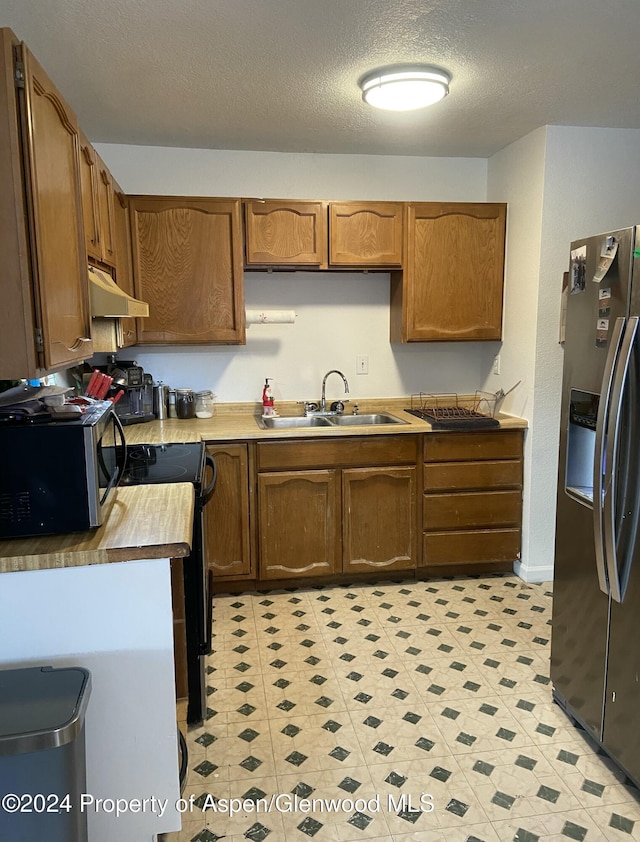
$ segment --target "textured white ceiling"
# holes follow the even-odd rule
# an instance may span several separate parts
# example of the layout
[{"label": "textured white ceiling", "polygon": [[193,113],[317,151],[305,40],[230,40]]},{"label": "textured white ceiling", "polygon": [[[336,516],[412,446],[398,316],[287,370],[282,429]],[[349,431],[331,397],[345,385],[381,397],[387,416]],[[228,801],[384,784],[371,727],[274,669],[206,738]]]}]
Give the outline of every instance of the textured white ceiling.
[{"label": "textured white ceiling", "polygon": [[[488,156],[539,126],[547,124],[640,128],[640,0],[0,0],[0,26],[9,26],[30,47],[75,110],[88,137],[95,142],[251,150],[442,156]],[[362,102],[356,81],[366,72],[382,65],[415,60],[442,66],[452,74],[451,95],[431,109],[402,114],[377,111]]]}]

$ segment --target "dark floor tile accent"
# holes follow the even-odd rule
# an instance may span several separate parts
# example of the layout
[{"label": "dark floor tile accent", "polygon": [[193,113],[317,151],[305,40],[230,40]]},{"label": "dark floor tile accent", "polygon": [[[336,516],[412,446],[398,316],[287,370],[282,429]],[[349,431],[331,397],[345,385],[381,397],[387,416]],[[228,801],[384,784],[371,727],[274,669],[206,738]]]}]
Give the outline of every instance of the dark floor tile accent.
[{"label": "dark floor tile accent", "polygon": [[536,794],[537,797],[554,804],[556,803],[560,795],[559,791],[543,785],[541,786]]},{"label": "dark floor tile accent", "polygon": [[547,725],[543,723],[541,723],[536,727],[535,731],[544,735],[551,737],[555,733],[556,729],[555,727]]},{"label": "dark floor tile accent", "polygon": [[257,787],[253,787],[246,791],[243,796],[242,794],[242,799],[246,799],[255,803],[266,796],[266,792]]},{"label": "dark floor tile accent", "polygon": [[300,728],[292,724],[287,724],[280,732],[292,738],[296,736],[300,732]]},{"label": "dark floor tile accent", "polygon": [[504,728],[500,728],[496,734],[497,737],[506,741],[511,742],[516,737],[516,733],[510,730]]},{"label": "dark floor tile accent", "polygon": [[307,816],[297,827],[302,833],[312,838],[323,826],[322,823],[311,817]]},{"label": "dark floor tile accent", "polygon": [[237,736],[241,739],[247,742],[251,742],[257,737],[258,737],[260,733],[250,728],[246,728]]},{"label": "dark floor tile accent", "polygon": [[322,696],[313,702],[321,707],[326,708],[330,707],[330,705],[334,703],[334,700],[326,696]]},{"label": "dark floor tile accent", "polygon": [[364,693],[358,693],[354,698],[354,700],[358,701],[364,704],[367,704],[373,698],[371,695]]},{"label": "dark floor tile accent", "polygon": [[270,662],[270,666],[272,666],[275,668],[280,669],[287,665],[287,662],[284,661],[280,659],[275,659],[274,661]]},{"label": "dark floor tile accent", "polygon": [[452,798],[448,804],[445,809],[449,812],[460,817],[464,817],[470,806],[454,798]]},{"label": "dark floor tile accent", "polygon": [[558,753],[557,758],[559,761],[575,766],[579,760],[579,756],[573,753],[567,751],[563,749]]},{"label": "dark floor tile accent", "polygon": [[353,671],[346,675],[347,680],[348,679],[357,682],[361,680],[363,677],[363,675],[357,672]]},{"label": "dark floor tile accent", "polygon": [[194,771],[203,777],[207,777],[214,771],[219,767],[207,760],[204,760],[192,769]]},{"label": "dark floor tile accent", "polygon": [[321,659],[314,656],[309,656],[309,657],[305,659],[305,663],[307,663],[312,666],[316,666],[320,661]]},{"label": "dark floor tile accent", "polygon": [[407,778],[400,774],[392,770],[385,779],[385,781],[398,788],[402,786],[406,782]]},{"label": "dark floor tile accent", "polygon": [[468,734],[465,732],[461,732],[455,737],[456,741],[468,746],[471,746],[477,740],[476,736]]},{"label": "dark floor tile accent", "polygon": [[428,674],[432,671],[432,667],[428,666],[424,664],[421,664],[416,667],[415,671],[420,673],[423,674]]},{"label": "dark floor tile accent", "polygon": [[277,687],[281,689],[284,689],[290,685],[292,683],[288,680],[283,678],[281,678],[273,682],[273,686]]},{"label": "dark floor tile accent", "polygon": [[413,647],[408,647],[405,651],[406,653],[411,655],[414,656],[420,654],[422,650],[412,646]]},{"label": "dark floor tile accent", "polygon": [[333,720],[329,720],[323,724],[322,727],[325,730],[327,730],[333,733],[337,732],[342,726],[341,724]]},{"label": "dark floor tile accent", "polygon": [[304,782],[299,782],[292,791],[292,794],[297,796],[301,798],[306,798],[314,791],[314,787],[309,785]]},{"label": "dark floor tile accent", "polygon": [[361,782],[358,781],[350,777],[346,777],[337,785],[345,791],[349,792],[351,794],[355,793],[357,789],[361,786]]},{"label": "dark floor tile accent", "polygon": [[533,663],[533,659],[526,656],[521,655],[517,657],[516,661],[525,665],[530,665]]},{"label": "dark floor tile accent", "polygon": [[382,721],[382,720],[378,718],[373,716],[368,716],[362,723],[372,728],[378,728]]},{"label": "dark floor tile accent", "polygon": [[428,688],[428,692],[430,692],[436,695],[440,695],[445,692],[445,688],[441,686],[433,684]]},{"label": "dark floor tile accent", "polygon": [[517,682],[514,680],[503,677],[499,682],[500,685],[507,688],[512,689],[516,686]]},{"label": "dark floor tile accent", "polygon": [[276,706],[277,708],[287,712],[291,711],[295,707],[295,703],[289,700],[285,699]]},{"label": "dark floor tile accent", "polygon": [[192,838],[191,842],[217,842],[221,839],[224,837],[219,836],[207,829],[204,829]]},{"label": "dark floor tile accent", "polygon": [[484,761],[479,760],[475,762],[473,767],[473,771],[486,776],[490,776],[494,770],[495,766],[489,763]]},{"label": "dark floor tile accent", "polygon": [[527,710],[525,711],[531,712],[535,708],[535,704],[531,702],[526,700],[520,699],[516,706],[520,709]]},{"label": "dark floor tile accent", "polygon": [[609,824],[612,828],[619,830],[628,834],[632,834],[635,822],[625,817],[615,813],[612,814]]},{"label": "dark floor tile accent", "polygon": [[473,692],[476,692],[481,689],[481,685],[478,684],[474,682],[468,681],[463,686],[463,688],[469,690]]},{"label": "dark floor tile accent", "polygon": [[497,791],[491,800],[496,805],[508,810],[510,810],[513,805],[515,801],[514,797],[504,793]]},{"label": "dark floor tile accent", "polygon": [[492,705],[486,704],[488,703],[484,703],[480,706],[479,711],[485,714],[490,716],[494,716],[497,712],[498,708]]},{"label": "dark floor tile accent", "polygon": [[594,795],[601,798],[605,790],[605,786],[596,782],[592,781],[588,779],[585,779],[581,788],[583,792],[584,791],[590,794]]},{"label": "dark floor tile accent", "polygon": [[[373,654],[373,656],[382,660],[387,658],[389,655],[389,653],[383,650],[376,650]],[[394,675],[398,673],[394,672]],[[387,673],[382,673],[385,674]]]},{"label": "dark floor tile accent", "polygon": [[587,834],[587,829],[568,820],[563,827],[561,834],[571,839],[578,840],[578,842],[582,842],[585,838]]},{"label": "dark floor tile accent", "polygon": [[207,732],[202,733],[199,737],[194,741],[206,748],[208,746],[212,744],[217,738],[213,735]]},{"label": "dark floor tile accent", "polygon": [[386,757],[394,750],[394,747],[384,742],[380,741],[373,747],[373,751]]},{"label": "dark floor tile accent", "polygon": [[356,827],[361,830],[365,830],[368,826],[373,820],[373,817],[366,814],[360,812],[356,812],[348,819],[348,823]]},{"label": "dark floor tile accent", "polygon": [[244,693],[248,692],[255,687],[254,686],[254,685],[249,682],[242,682],[234,688]]},{"label": "dark floor tile accent", "polygon": [[234,666],[234,670],[235,669],[240,672],[245,672],[252,667],[251,666],[251,665],[245,662],[242,662]]},{"label": "dark floor tile accent", "polygon": [[421,816],[421,811],[412,810],[408,809],[404,809],[397,813],[398,817],[412,824],[415,824]]},{"label": "dark floor tile accent", "polygon": [[294,751],[285,758],[285,760],[293,765],[298,767],[304,763],[308,759],[306,755],[296,751]]},{"label": "dark floor tile accent", "polygon": [[491,668],[497,668],[500,664],[501,662],[494,659],[487,658],[484,662],[483,662],[485,666],[487,666]]},{"label": "dark floor tile accent", "polygon": [[410,722],[413,724],[417,724],[422,718],[421,716],[413,712],[408,711],[403,717],[403,720]]},{"label": "dark floor tile accent", "polygon": [[539,842],[540,837],[537,835],[522,828],[519,828],[516,832],[513,842]]},{"label": "dark floor tile accent", "polygon": [[449,719],[454,720],[460,715],[459,711],[447,707],[442,710],[441,715]]},{"label": "dark floor tile accent", "polygon": [[386,677],[390,678],[394,678],[398,675],[398,671],[390,668],[386,668],[388,669],[383,670],[381,674]]},{"label": "dark floor tile accent", "polygon": [[452,774],[449,770],[447,770],[439,766],[437,766],[430,772],[430,776],[442,782],[446,782]]},{"label": "dark floor tile accent", "polygon": [[239,765],[243,768],[249,771],[253,772],[261,765],[263,761],[253,756],[249,756],[242,761]]},{"label": "dark floor tile accent", "polygon": [[390,694],[394,697],[403,700],[407,698],[409,694],[408,692],[403,690],[399,688],[397,688]]},{"label": "dark floor tile accent", "polygon": [[309,679],[310,683],[320,686],[325,683],[328,679],[326,677],[317,674],[315,675]]},{"label": "dark floor tile accent", "polygon": [[329,756],[342,762],[352,753],[346,749],[342,747],[338,746],[329,752]]},{"label": "dark floor tile accent", "polygon": [[537,764],[537,760],[528,757],[524,755],[519,755],[514,764],[530,771],[534,769]]},{"label": "dark floor tile accent", "polygon": [[450,669],[454,669],[454,670],[462,672],[463,671],[467,668],[467,665],[460,662],[455,662],[455,661],[450,664]]},{"label": "dark floor tile accent", "polygon": [[416,741],[415,746],[420,748],[428,752],[432,750],[435,745],[433,741],[423,737],[421,737]]}]

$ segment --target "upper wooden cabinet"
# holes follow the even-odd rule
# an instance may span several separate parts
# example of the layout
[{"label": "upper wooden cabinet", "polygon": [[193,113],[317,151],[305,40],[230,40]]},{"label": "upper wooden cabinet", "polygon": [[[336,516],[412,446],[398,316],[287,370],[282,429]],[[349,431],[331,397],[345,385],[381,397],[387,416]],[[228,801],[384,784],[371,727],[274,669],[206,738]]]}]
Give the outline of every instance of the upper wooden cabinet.
[{"label": "upper wooden cabinet", "polygon": [[403,341],[500,340],[502,335],[502,320],[506,205],[486,203],[421,203],[407,205],[405,224],[405,251],[404,272],[392,274],[391,307],[391,341]]},{"label": "upper wooden cabinet", "polygon": [[398,267],[402,265],[402,236],[403,224],[402,213],[403,207],[402,203],[383,202],[331,202],[329,206],[329,225],[330,237],[329,260],[333,266],[393,266]]},{"label": "upper wooden cabinet", "polygon": [[112,267],[116,265],[115,242],[114,191],[111,174],[84,134],[79,131],[82,203],[86,250],[88,257]]},{"label": "upper wooden cabinet", "polygon": [[267,201],[245,201],[246,266],[307,266],[319,269],[345,268],[374,268],[399,267],[402,263],[402,203],[368,202],[338,202],[265,200]]},{"label": "upper wooden cabinet", "polygon": [[319,266],[327,261],[326,209],[321,202],[248,201],[245,205],[245,231],[246,265],[286,264]]},{"label": "upper wooden cabinet", "polygon": [[239,344],[245,342],[241,207],[241,200],[227,199],[133,196],[130,200],[130,212],[135,290],[136,296],[149,304],[150,316],[139,321],[138,344],[191,344],[218,343]]},{"label": "upper wooden cabinet", "polygon": [[[115,260],[115,280],[118,286],[134,298],[135,296],[132,266],[131,241],[129,219],[129,207],[127,198],[117,183],[112,178],[112,194],[113,228]],[[137,331],[135,318],[128,317],[120,319],[120,347],[126,347],[136,344]]]},{"label": "upper wooden cabinet", "polygon": [[88,299],[87,262],[82,224],[78,132],[76,117],[32,54],[7,28],[0,31],[0,217],[0,286],[3,292],[3,305],[0,312],[0,377],[8,379],[36,377],[77,363],[92,355]]}]

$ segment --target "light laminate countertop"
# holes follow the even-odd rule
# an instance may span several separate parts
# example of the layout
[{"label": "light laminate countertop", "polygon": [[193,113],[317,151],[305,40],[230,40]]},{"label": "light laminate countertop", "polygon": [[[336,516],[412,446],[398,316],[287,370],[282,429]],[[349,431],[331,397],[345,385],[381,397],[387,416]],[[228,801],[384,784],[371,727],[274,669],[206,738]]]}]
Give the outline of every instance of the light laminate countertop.
[{"label": "light laminate countertop", "polygon": [[191,483],[174,483],[158,485],[120,487],[109,495],[103,525],[95,530],[63,535],[0,540],[0,573],[62,568],[144,559],[184,557],[190,552],[194,510],[194,489]]}]

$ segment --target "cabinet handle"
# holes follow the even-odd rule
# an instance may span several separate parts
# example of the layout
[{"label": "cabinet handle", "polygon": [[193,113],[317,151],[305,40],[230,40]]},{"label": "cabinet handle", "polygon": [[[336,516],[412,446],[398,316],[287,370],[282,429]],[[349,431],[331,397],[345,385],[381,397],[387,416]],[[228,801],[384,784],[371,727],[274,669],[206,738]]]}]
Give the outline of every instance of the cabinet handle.
[{"label": "cabinet handle", "polygon": [[61,344],[67,351],[72,352],[79,350],[83,343],[91,343],[92,339],[90,338],[82,337],[77,339],[73,346],[69,347],[64,344],[61,340],[53,340],[51,344]]}]

